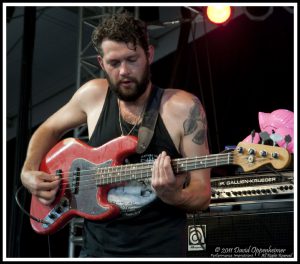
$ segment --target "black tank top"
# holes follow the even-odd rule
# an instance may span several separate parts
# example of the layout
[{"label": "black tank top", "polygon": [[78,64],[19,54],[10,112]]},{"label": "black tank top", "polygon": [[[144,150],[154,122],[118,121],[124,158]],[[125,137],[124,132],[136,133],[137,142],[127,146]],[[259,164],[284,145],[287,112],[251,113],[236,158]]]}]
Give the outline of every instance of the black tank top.
[{"label": "black tank top", "polygon": [[[84,220],[84,243],[82,254],[93,257],[126,257],[130,256],[135,257],[168,257],[185,256],[186,246],[186,214],[184,211],[164,203],[158,198],[152,190],[150,185],[151,179],[135,182],[130,182],[124,187],[114,188],[109,191],[108,197],[108,201],[117,204],[121,209],[121,215],[111,220],[94,221]],[[119,118],[119,109],[116,95],[108,89],[103,108],[96,126],[88,144],[94,147],[100,146],[117,137],[121,136],[121,132]],[[164,149],[172,159],[181,157],[176,148],[159,114],[154,134],[149,146],[145,152],[140,155],[136,154],[130,156],[126,158],[126,162],[131,163],[136,163],[153,161]],[[122,129],[126,135],[134,126],[121,119]],[[131,134],[138,135],[138,127]]]}]

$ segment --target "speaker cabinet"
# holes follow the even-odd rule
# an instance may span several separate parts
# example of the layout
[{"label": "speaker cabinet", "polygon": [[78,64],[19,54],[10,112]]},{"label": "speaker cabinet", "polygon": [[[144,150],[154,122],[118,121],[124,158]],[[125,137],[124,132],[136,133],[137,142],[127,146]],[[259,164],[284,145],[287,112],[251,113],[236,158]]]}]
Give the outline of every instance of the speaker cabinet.
[{"label": "speaker cabinet", "polygon": [[[289,258],[293,258],[294,236],[294,216],[293,211],[286,208],[283,210],[276,210],[274,209],[250,212],[246,210],[232,211],[218,213],[212,212],[199,213],[192,215],[188,215],[187,237],[188,243],[188,257],[195,257],[218,258],[228,257],[237,258],[277,258],[282,257]],[[256,206],[262,206],[259,202]]]}]

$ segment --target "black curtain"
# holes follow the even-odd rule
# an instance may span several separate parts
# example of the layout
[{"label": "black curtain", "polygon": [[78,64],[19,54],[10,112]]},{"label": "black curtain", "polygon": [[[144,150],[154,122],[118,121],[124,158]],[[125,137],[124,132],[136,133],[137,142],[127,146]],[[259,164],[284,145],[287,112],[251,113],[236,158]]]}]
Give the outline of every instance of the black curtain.
[{"label": "black curtain", "polygon": [[[7,216],[7,230],[8,234],[7,253],[8,257],[21,257],[22,240],[25,235],[23,231],[24,215],[18,207],[15,200],[15,194],[18,188],[21,184],[20,177],[20,173],[26,154],[28,144],[31,134],[31,104],[32,82],[32,68],[34,48],[36,17],[36,7],[24,7],[24,21],[22,55],[21,74],[20,93],[19,110],[16,143],[16,151],[14,172],[11,176],[11,168],[7,174],[8,178],[13,177],[12,182],[12,191],[8,192],[7,198],[7,206],[10,212]],[[22,192],[20,196],[20,201],[23,206],[25,206],[27,197],[26,196],[26,192]]]}]

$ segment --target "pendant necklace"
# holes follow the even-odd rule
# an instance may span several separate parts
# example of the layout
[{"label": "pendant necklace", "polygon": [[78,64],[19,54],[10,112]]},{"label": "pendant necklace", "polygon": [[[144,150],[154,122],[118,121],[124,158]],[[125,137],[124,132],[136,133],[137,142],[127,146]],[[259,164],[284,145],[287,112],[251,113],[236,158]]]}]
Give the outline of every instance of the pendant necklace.
[{"label": "pendant necklace", "polygon": [[[147,104],[145,104],[142,111],[141,112],[138,119],[131,129],[130,130],[127,135],[130,135],[138,124],[142,118],[143,115],[145,110],[145,105]],[[123,131],[121,120],[121,112],[119,100],[118,100],[119,116],[119,123],[122,137],[123,136],[125,135]]]}]

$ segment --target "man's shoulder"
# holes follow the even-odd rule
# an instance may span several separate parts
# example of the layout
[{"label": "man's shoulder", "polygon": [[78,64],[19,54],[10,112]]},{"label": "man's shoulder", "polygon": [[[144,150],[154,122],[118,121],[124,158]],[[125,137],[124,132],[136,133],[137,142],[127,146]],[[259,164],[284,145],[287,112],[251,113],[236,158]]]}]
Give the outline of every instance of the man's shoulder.
[{"label": "man's shoulder", "polygon": [[171,116],[178,121],[185,119],[190,114],[191,108],[195,106],[199,101],[197,97],[191,93],[181,89],[165,89],[165,91],[162,100],[162,106],[161,110],[162,116],[163,118],[167,118]]},{"label": "man's shoulder", "polygon": [[106,79],[100,78],[95,78],[97,79],[93,79],[88,81],[83,85],[79,88],[88,89],[88,88],[91,89],[99,89],[99,88],[103,89],[108,88],[108,83]]},{"label": "man's shoulder", "polygon": [[77,102],[85,112],[91,111],[88,109],[93,109],[95,106],[100,105],[104,102],[106,95],[108,87],[108,82],[104,79],[94,79],[89,81],[84,84],[78,89],[73,97],[73,101]]},{"label": "man's shoulder", "polygon": [[165,89],[163,100],[164,102],[171,105],[176,104],[174,105],[185,107],[186,105],[191,103],[198,99],[195,95],[189,92],[182,89],[166,88],[168,89]]},{"label": "man's shoulder", "polygon": [[97,79],[93,79],[88,81],[79,88],[77,92],[78,94],[79,92],[80,96],[96,96],[96,97],[105,95],[107,91],[108,87],[108,83],[106,79],[102,79],[98,78]]}]

